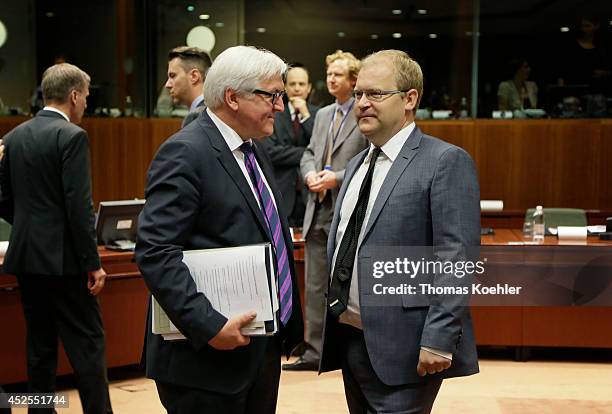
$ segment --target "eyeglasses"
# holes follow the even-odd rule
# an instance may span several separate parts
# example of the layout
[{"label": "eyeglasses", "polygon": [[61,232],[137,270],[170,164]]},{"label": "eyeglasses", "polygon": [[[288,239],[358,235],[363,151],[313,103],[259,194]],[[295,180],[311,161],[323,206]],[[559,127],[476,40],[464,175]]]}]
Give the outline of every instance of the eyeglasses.
[{"label": "eyeglasses", "polygon": [[258,89],[256,89],[251,92],[255,94],[261,95],[270,100],[273,106],[275,105],[278,99],[279,98],[283,99],[281,98],[285,95],[285,91],[271,92],[266,91]]},{"label": "eyeglasses", "polygon": [[373,102],[380,102],[384,101],[387,97],[395,94],[408,92],[408,90],[367,90],[369,91],[354,90],[352,93],[353,97],[358,101],[360,101],[364,94],[367,100]]}]

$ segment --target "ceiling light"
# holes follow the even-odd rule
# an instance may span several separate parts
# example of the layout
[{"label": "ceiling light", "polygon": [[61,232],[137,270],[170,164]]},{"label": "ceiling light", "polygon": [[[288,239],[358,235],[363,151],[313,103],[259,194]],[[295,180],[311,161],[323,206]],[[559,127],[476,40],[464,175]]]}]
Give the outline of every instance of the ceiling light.
[{"label": "ceiling light", "polygon": [[337,36],[341,38],[345,37],[346,33],[345,35],[345,32],[337,32]]},{"label": "ceiling light", "polygon": [[256,28],[256,31],[259,33],[264,33],[266,32],[266,28],[264,27],[260,27]]},{"label": "ceiling light", "polygon": [[196,8],[192,5],[188,5],[186,9],[187,9],[188,12],[193,12],[195,9]]},{"label": "ceiling light", "polygon": [[417,12],[420,15],[425,15],[429,12],[425,9],[418,9]]},{"label": "ceiling light", "polygon": [[570,31],[569,27],[564,26],[560,28],[560,31],[566,33],[564,32],[568,32]]},{"label": "ceiling light", "polygon": [[216,27],[220,28],[224,27],[224,22],[216,22],[215,25]]},{"label": "ceiling light", "polygon": [[1,47],[5,44],[7,37],[7,32],[6,27],[2,21],[0,21],[0,47]]},{"label": "ceiling light", "polygon": [[439,36],[435,33],[431,33],[428,36],[430,37],[428,38],[435,39]]},{"label": "ceiling light", "polygon": [[208,14],[201,14],[200,16],[199,14],[199,19],[204,20],[206,20],[210,19],[210,15]]},{"label": "ceiling light", "polygon": [[377,34],[371,34],[370,37],[371,39],[375,40],[379,38],[379,35]]},{"label": "ceiling light", "polygon": [[467,31],[465,32],[466,36],[471,37],[473,34],[473,32],[469,31]]},{"label": "ceiling light", "polygon": [[55,15],[55,13],[51,11],[50,11],[46,13],[46,16],[50,18],[54,17]]},{"label": "ceiling light", "polygon": [[393,38],[398,39],[402,37],[402,34],[400,33],[396,33],[398,32],[392,34],[392,36]]},{"label": "ceiling light", "polygon": [[392,14],[397,15],[398,15],[402,14],[402,10],[400,9],[393,9],[392,12]]}]

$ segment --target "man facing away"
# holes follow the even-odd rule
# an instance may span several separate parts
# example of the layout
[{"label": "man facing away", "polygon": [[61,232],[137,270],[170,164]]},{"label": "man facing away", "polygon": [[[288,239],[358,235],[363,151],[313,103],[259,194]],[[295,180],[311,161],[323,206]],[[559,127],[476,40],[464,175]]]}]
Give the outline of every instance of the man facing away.
[{"label": "man facing away", "polygon": [[184,105],[189,108],[189,112],[183,120],[182,127],[188,124],[195,119],[204,108],[204,99],[202,93],[207,71],[210,67],[212,63],[211,59],[208,53],[203,50],[196,47],[181,46],[171,50],[168,55],[168,78],[165,85],[169,92],[174,105]]},{"label": "man facing away", "polygon": [[[331,278],[328,296],[321,372],[341,368],[350,413],[382,412],[429,413],[444,378],[468,375],[479,372],[470,314],[464,298],[450,296],[435,298],[426,306],[412,306],[405,297],[387,296],[384,304],[363,303],[373,297],[368,288],[373,277],[356,264],[364,258],[361,251],[370,248],[431,246],[434,255],[451,260],[465,260],[469,247],[480,246],[479,184],[474,163],[464,150],[421,132],[413,121],[423,91],[423,76],[419,65],[403,51],[385,50],[364,58],[354,91],[356,112],[360,131],[369,139],[370,146],[349,162],[336,206],[328,244]],[[436,275],[436,282],[462,283],[462,279],[452,275]]]},{"label": "man facing away", "polygon": [[367,141],[357,127],[356,119],[353,111],[354,101],[351,95],[359,70],[360,64],[353,54],[339,50],[326,57],[327,70],[326,75],[328,91],[336,98],[336,102],[323,108],[317,112],[310,143],[306,149],[301,161],[301,173],[309,191],[303,226],[303,235],[305,239],[305,291],[306,315],[305,352],[296,362],[282,366],[286,370],[317,370],[319,364],[324,313],[325,292],[328,284],[326,250],[326,246],[335,202],[339,187],[342,183],[346,165],[350,159],[366,147]]},{"label": "man facing away", "polygon": [[[147,376],[155,380],[161,401],[169,413],[221,413],[238,414],[275,412],[279,384],[281,349],[287,354],[303,340],[303,325],[289,230],[269,161],[255,139],[272,135],[275,114],[284,110],[283,99],[286,64],[270,51],[237,45],[222,52],[210,68],[204,90],[207,109],[194,121],[171,137],[161,146],[150,167],[147,178],[146,203],[139,219],[136,259],[148,288],[172,321],[188,340],[167,342],[159,335],[152,334],[150,311],[147,325],[146,362]],[[182,259],[185,250],[231,247],[264,243],[272,243],[280,306],[279,332],[272,336],[247,337],[239,330],[257,316],[250,312],[227,318],[214,309],[206,295],[197,292],[196,285]]]},{"label": "man facing away", "polygon": [[48,68],[43,75],[42,90],[45,106],[34,118],[18,126],[4,137],[5,150],[0,169],[0,182],[2,194],[2,217],[12,224],[10,241],[3,265],[5,272],[17,275],[26,322],[27,338],[28,390],[37,393],[53,393],[55,389],[58,336],[61,340],[74,370],[84,413],[111,413],[105,362],[105,338],[97,296],[104,286],[106,275],[100,264],[94,226],[94,213],[91,192],[90,155],[87,133],[77,125],[83,116],[89,91],[90,76],[77,67],[63,62]]},{"label": "man facing away", "polygon": [[273,134],[263,142],[274,167],[274,173],[282,195],[284,209],[289,215],[288,220],[290,226],[301,227],[304,219],[305,204],[303,192],[303,183],[299,171],[300,161],[306,147],[309,143],[312,134],[315,117],[319,108],[307,102],[312,86],[309,79],[309,71],[301,65],[294,65],[288,70],[286,82],[286,94],[288,101],[284,111],[276,115]]}]

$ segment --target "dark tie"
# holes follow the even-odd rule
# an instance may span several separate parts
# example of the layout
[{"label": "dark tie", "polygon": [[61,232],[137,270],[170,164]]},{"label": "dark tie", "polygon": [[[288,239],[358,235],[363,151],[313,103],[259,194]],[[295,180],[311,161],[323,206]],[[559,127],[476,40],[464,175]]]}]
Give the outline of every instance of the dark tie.
[{"label": "dark tie", "polygon": [[294,136],[296,139],[299,138],[299,134],[301,127],[300,121],[298,116],[297,111],[294,115],[294,120],[293,118],[292,124],[293,128]]},{"label": "dark tie", "polygon": [[247,171],[255,189],[270,233],[272,237],[277,265],[280,305],[280,320],[285,326],[292,313],[292,287],[291,276],[287,254],[288,254],[282,230],[280,219],[272,198],[261,176],[257,167],[255,155],[250,142],[246,142],[239,146],[244,155],[244,159]]},{"label": "dark tie", "polygon": [[334,318],[338,318],[347,308],[352,274],[359,236],[360,235],[368,204],[373,173],[376,161],[381,151],[380,147],[375,147],[371,155],[368,169],[361,186],[357,202],[349,220],[338,251],[331,282],[328,299],[328,311]]}]

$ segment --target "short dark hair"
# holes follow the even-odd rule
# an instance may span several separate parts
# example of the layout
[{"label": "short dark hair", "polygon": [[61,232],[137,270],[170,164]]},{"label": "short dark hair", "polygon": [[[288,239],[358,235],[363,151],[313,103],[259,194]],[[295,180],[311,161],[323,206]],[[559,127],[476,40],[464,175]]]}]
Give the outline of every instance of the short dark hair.
[{"label": "short dark hair", "polygon": [[187,71],[194,68],[201,72],[202,76],[205,77],[208,70],[212,64],[211,56],[205,51],[196,47],[181,46],[173,49],[168,53],[168,62],[176,58],[180,58],[181,66]]}]

